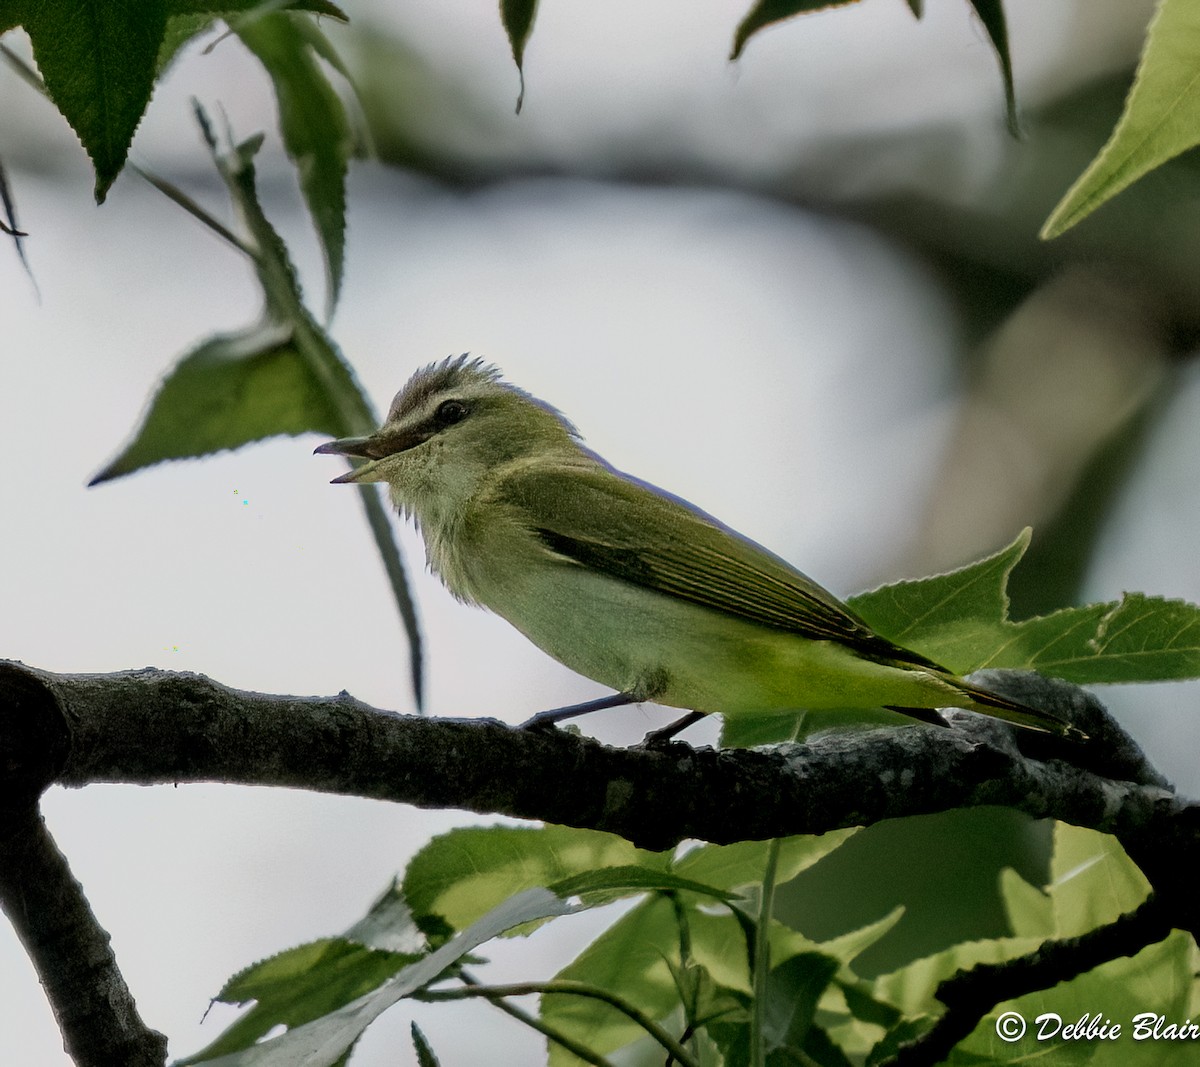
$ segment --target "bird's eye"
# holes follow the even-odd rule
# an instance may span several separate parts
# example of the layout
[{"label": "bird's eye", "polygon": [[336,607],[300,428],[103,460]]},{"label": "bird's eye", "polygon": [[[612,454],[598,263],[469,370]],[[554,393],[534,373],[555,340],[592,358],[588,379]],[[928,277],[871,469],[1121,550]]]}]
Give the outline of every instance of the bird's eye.
[{"label": "bird's eye", "polygon": [[439,425],[448,426],[461,421],[469,414],[469,408],[460,400],[450,399],[442,402],[436,410],[435,417]]}]

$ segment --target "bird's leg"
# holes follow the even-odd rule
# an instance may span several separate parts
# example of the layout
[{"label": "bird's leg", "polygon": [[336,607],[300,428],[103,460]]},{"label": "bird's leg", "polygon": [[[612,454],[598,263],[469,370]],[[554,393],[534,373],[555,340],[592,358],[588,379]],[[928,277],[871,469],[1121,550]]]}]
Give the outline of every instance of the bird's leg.
[{"label": "bird's leg", "polygon": [[692,711],[664,727],[647,733],[641,742],[641,746],[651,746],[666,742],[691,725],[705,717],[706,713]]},{"label": "bird's leg", "polygon": [[638,702],[640,698],[635,693],[622,692],[580,703],[542,711],[520,724],[519,729],[542,729],[572,718],[596,711]]}]

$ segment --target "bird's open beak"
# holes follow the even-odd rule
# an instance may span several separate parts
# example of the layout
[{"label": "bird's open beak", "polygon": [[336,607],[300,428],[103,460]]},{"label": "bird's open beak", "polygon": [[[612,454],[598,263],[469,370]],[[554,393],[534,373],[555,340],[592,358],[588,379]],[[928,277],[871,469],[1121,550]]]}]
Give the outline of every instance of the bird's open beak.
[{"label": "bird's open beak", "polygon": [[338,439],[320,445],[314,450],[314,454],[326,454],[365,459],[369,461],[332,480],[331,484],[359,483],[382,480],[373,476],[379,461],[389,456],[413,447],[426,438],[410,432],[401,434],[389,433],[381,430],[371,436]]}]

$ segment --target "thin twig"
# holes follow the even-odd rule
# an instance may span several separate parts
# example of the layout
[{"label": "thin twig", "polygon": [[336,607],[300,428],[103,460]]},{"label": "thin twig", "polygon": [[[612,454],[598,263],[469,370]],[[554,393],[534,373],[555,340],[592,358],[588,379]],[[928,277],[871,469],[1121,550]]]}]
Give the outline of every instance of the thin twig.
[{"label": "thin twig", "polygon": [[569,980],[546,981],[470,987],[444,990],[425,990],[416,999],[427,1001],[444,1001],[480,997],[491,999],[539,994],[570,995],[599,1000],[625,1015],[642,1029],[684,1067],[699,1067],[698,1063],[684,1047],[653,1019],[618,995],[600,987]]},{"label": "thin twig", "polygon": [[948,1008],[930,1030],[902,1047],[886,1067],[925,1067],[942,1062],[954,1046],[971,1034],[985,1015],[997,1004],[1068,981],[1110,960],[1133,955],[1168,936],[1173,929],[1159,901],[1152,896],[1134,911],[1077,937],[1045,942],[1032,952],[1008,961],[976,965],[941,982],[935,995]]},{"label": "thin twig", "polygon": [[[511,1003],[506,998],[499,996],[486,996],[490,1003],[498,1009],[518,1021],[540,1033],[550,1041],[558,1044],[585,1062],[593,1064],[593,1067],[614,1067],[611,1061],[597,1053],[588,1046],[542,1021],[538,1017]],[[459,971],[459,977],[468,987],[484,989],[485,985],[472,977],[466,971]]]}]

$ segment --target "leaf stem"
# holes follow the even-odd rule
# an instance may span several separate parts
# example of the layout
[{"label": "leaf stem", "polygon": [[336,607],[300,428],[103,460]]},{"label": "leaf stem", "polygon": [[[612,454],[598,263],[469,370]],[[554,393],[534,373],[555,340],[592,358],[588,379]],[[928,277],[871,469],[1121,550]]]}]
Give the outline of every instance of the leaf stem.
[{"label": "leaf stem", "polygon": [[764,1030],[767,996],[767,985],[770,968],[769,930],[772,919],[773,904],[780,846],[780,838],[772,838],[769,843],[761,890],[759,913],[755,933],[752,985],[753,992],[750,1041],[751,1067],[765,1067],[765,1051]]},{"label": "leaf stem", "polygon": [[427,990],[414,995],[414,999],[425,1001],[441,1001],[480,997],[492,1000],[499,998],[537,994],[555,994],[579,996],[602,1001],[628,1017],[640,1027],[683,1067],[700,1067],[698,1061],[674,1038],[665,1029],[643,1012],[616,994],[599,987],[580,982],[567,980],[553,980],[546,982],[530,982],[488,986],[479,986],[442,990]]}]

